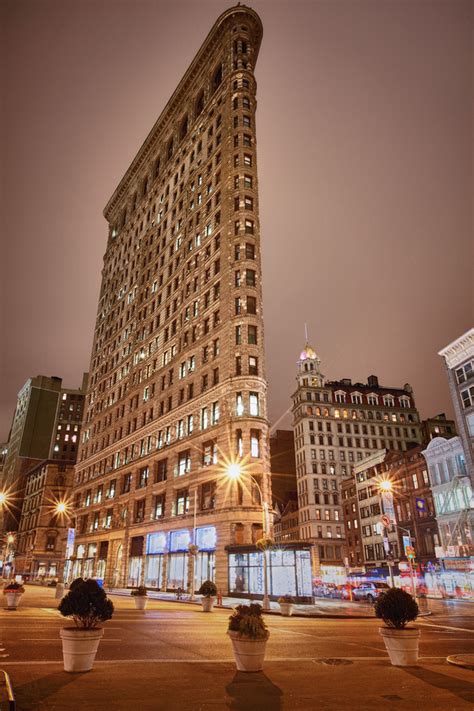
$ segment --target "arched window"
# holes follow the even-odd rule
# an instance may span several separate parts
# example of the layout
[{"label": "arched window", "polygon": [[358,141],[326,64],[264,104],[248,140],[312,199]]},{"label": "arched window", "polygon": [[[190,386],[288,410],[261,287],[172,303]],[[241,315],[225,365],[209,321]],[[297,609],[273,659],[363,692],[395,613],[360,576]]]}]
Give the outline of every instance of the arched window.
[{"label": "arched window", "polygon": [[172,157],[173,153],[173,138],[171,138],[168,143],[167,150],[167,158],[169,159]]}]

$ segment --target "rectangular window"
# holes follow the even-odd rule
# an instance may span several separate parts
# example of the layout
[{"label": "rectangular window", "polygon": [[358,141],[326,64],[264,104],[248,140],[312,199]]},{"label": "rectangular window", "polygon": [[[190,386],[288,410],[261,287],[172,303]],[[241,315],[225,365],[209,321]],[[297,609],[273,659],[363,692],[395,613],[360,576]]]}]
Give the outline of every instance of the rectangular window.
[{"label": "rectangular window", "polygon": [[246,302],[247,314],[255,315],[256,313],[256,298],[251,296],[247,296]]},{"label": "rectangular window", "polygon": [[155,483],[162,482],[167,480],[167,475],[168,459],[166,458],[158,461],[156,475],[155,479]]},{"label": "rectangular window", "polygon": [[257,430],[251,430],[250,435],[250,448],[252,457],[260,457],[260,432]]},{"label": "rectangular window", "polygon": [[259,414],[259,398],[258,393],[252,392],[250,392],[249,397],[249,411],[251,416],[258,416]]},{"label": "rectangular window", "polygon": [[154,518],[159,519],[165,515],[165,494],[161,494],[154,497]]},{"label": "rectangular window", "polygon": [[237,416],[241,416],[244,414],[244,410],[243,397],[241,392],[237,392],[239,393],[236,393],[236,414]]},{"label": "rectangular window", "polygon": [[248,344],[252,344],[256,345],[257,343],[257,327],[253,325],[249,325],[248,328]]},{"label": "rectangular window", "polygon": [[189,494],[187,489],[183,490],[179,490],[176,495],[176,515],[183,515],[188,512],[189,508]]},{"label": "rectangular window", "polygon": [[258,375],[258,358],[254,356],[249,356],[249,375]]},{"label": "rectangular window", "polygon": [[181,476],[185,474],[190,472],[191,468],[191,454],[190,450],[186,450],[179,453],[178,458],[178,476]]}]

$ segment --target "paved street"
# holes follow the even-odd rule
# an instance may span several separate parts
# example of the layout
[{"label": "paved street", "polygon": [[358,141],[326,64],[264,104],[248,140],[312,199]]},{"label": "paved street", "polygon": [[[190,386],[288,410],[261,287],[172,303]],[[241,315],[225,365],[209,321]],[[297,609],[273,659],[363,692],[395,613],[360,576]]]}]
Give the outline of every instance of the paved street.
[{"label": "paved street", "polygon": [[464,603],[438,603],[435,614],[418,622],[422,630],[420,665],[416,668],[398,669],[391,666],[377,630],[379,622],[374,619],[284,618],[271,614],[266,619],[271,631],[264,674],[244,674],[236,672],[229,640],[225,633],[229,610],[216,610],[211,614],[203,614],[198,606],[166,601],[150,601],[146,612],[136,611],[131,597],[113,596],[117,612],[107,625],[93,672],[80,676],[63,672],[59,629],[65,622],[55,609],[54,589],[28,587],[17,612],[0,611],[1,647],[0,664],[11,676],[19,710],[36,709],[145,709],[198,711],[228,709],[247,711],[282,709],[396,709],[470,709],[474,707],[473,672],[446,664],[446,656],[471,652],[474,639],[474,606]]}]

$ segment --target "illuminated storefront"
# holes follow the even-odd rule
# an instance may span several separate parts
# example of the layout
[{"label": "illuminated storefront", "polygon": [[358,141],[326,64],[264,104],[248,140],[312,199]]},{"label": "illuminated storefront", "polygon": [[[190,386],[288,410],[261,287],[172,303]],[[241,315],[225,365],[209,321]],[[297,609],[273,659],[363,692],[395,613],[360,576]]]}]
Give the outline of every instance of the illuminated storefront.
[{"label": "illuminated storefront", "polygon": [[[296,598],[311,598],[312,594],[311,558],[309,547],[288,544],[283,547],[275,547],[269,551],[268,562],[268,578],[269,596],[274,597],[290,595]],[[229,546],[229,594],[244,597],[250,595],[263,596],[264,588],[263,553],[259,551],[253,546]]]}]

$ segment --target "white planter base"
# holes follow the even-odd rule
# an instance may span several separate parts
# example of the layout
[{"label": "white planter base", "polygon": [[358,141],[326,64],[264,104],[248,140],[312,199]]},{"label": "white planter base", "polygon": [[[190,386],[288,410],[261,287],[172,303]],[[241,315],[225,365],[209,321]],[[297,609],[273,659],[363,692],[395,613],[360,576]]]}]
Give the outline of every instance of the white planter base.
[{"label": "white planter base", "polygon": [[384,640],[385,646],[389,655],[392,665],[397,666],[412,666],[417,665],[420,633],[420,630],[416,628],[406,628],[403,630],[399,630],[386,627],[381,627],[378,632]]},{"label": "white planter base", "polygon": [[5,593],[5,595],[7,603],[7,608],[10,610],[16,610],[21,598],[23,594],[24,593],[18,593],[12,592],[10,593]]},{"label": "white planter base", "polygon": [[293,603],[279,603],[280,607],[280,611],[282,616],[292,616],[293,612]]},{"label": "white planter base", "polygon": [[201,601],[202,605],[203,612],[212,612],[215,600],[215,598],[213,597],[202,597]]},{"label": "white planter base", "polygon": [[264,661],[266,645],[269,638],[255,640],[240,636],[239,632],[231,631],[227,631],[231,641],[235,658],[237,670],[244,672],[257,672],[262,670]]},{"label": "white planter base", "polygon": [[60,631],[60,636],[62,640],[64,667],[65,672],[85,672],[91,670],[94,662],[99,644],[104,632],[103,628],[89,630],[85,630],[77,628],[62,628]]},{"label": "white planter base", "polygon": [[64,583],[57,583],[55,591],[55,599],[61,599],[64,595],[64,590],[65,588]]},{"label": "white planter base", "polygon": [[135,606],[136,609],[142,610],[146,609],[148,599],[147,596],[134,596]]}]

